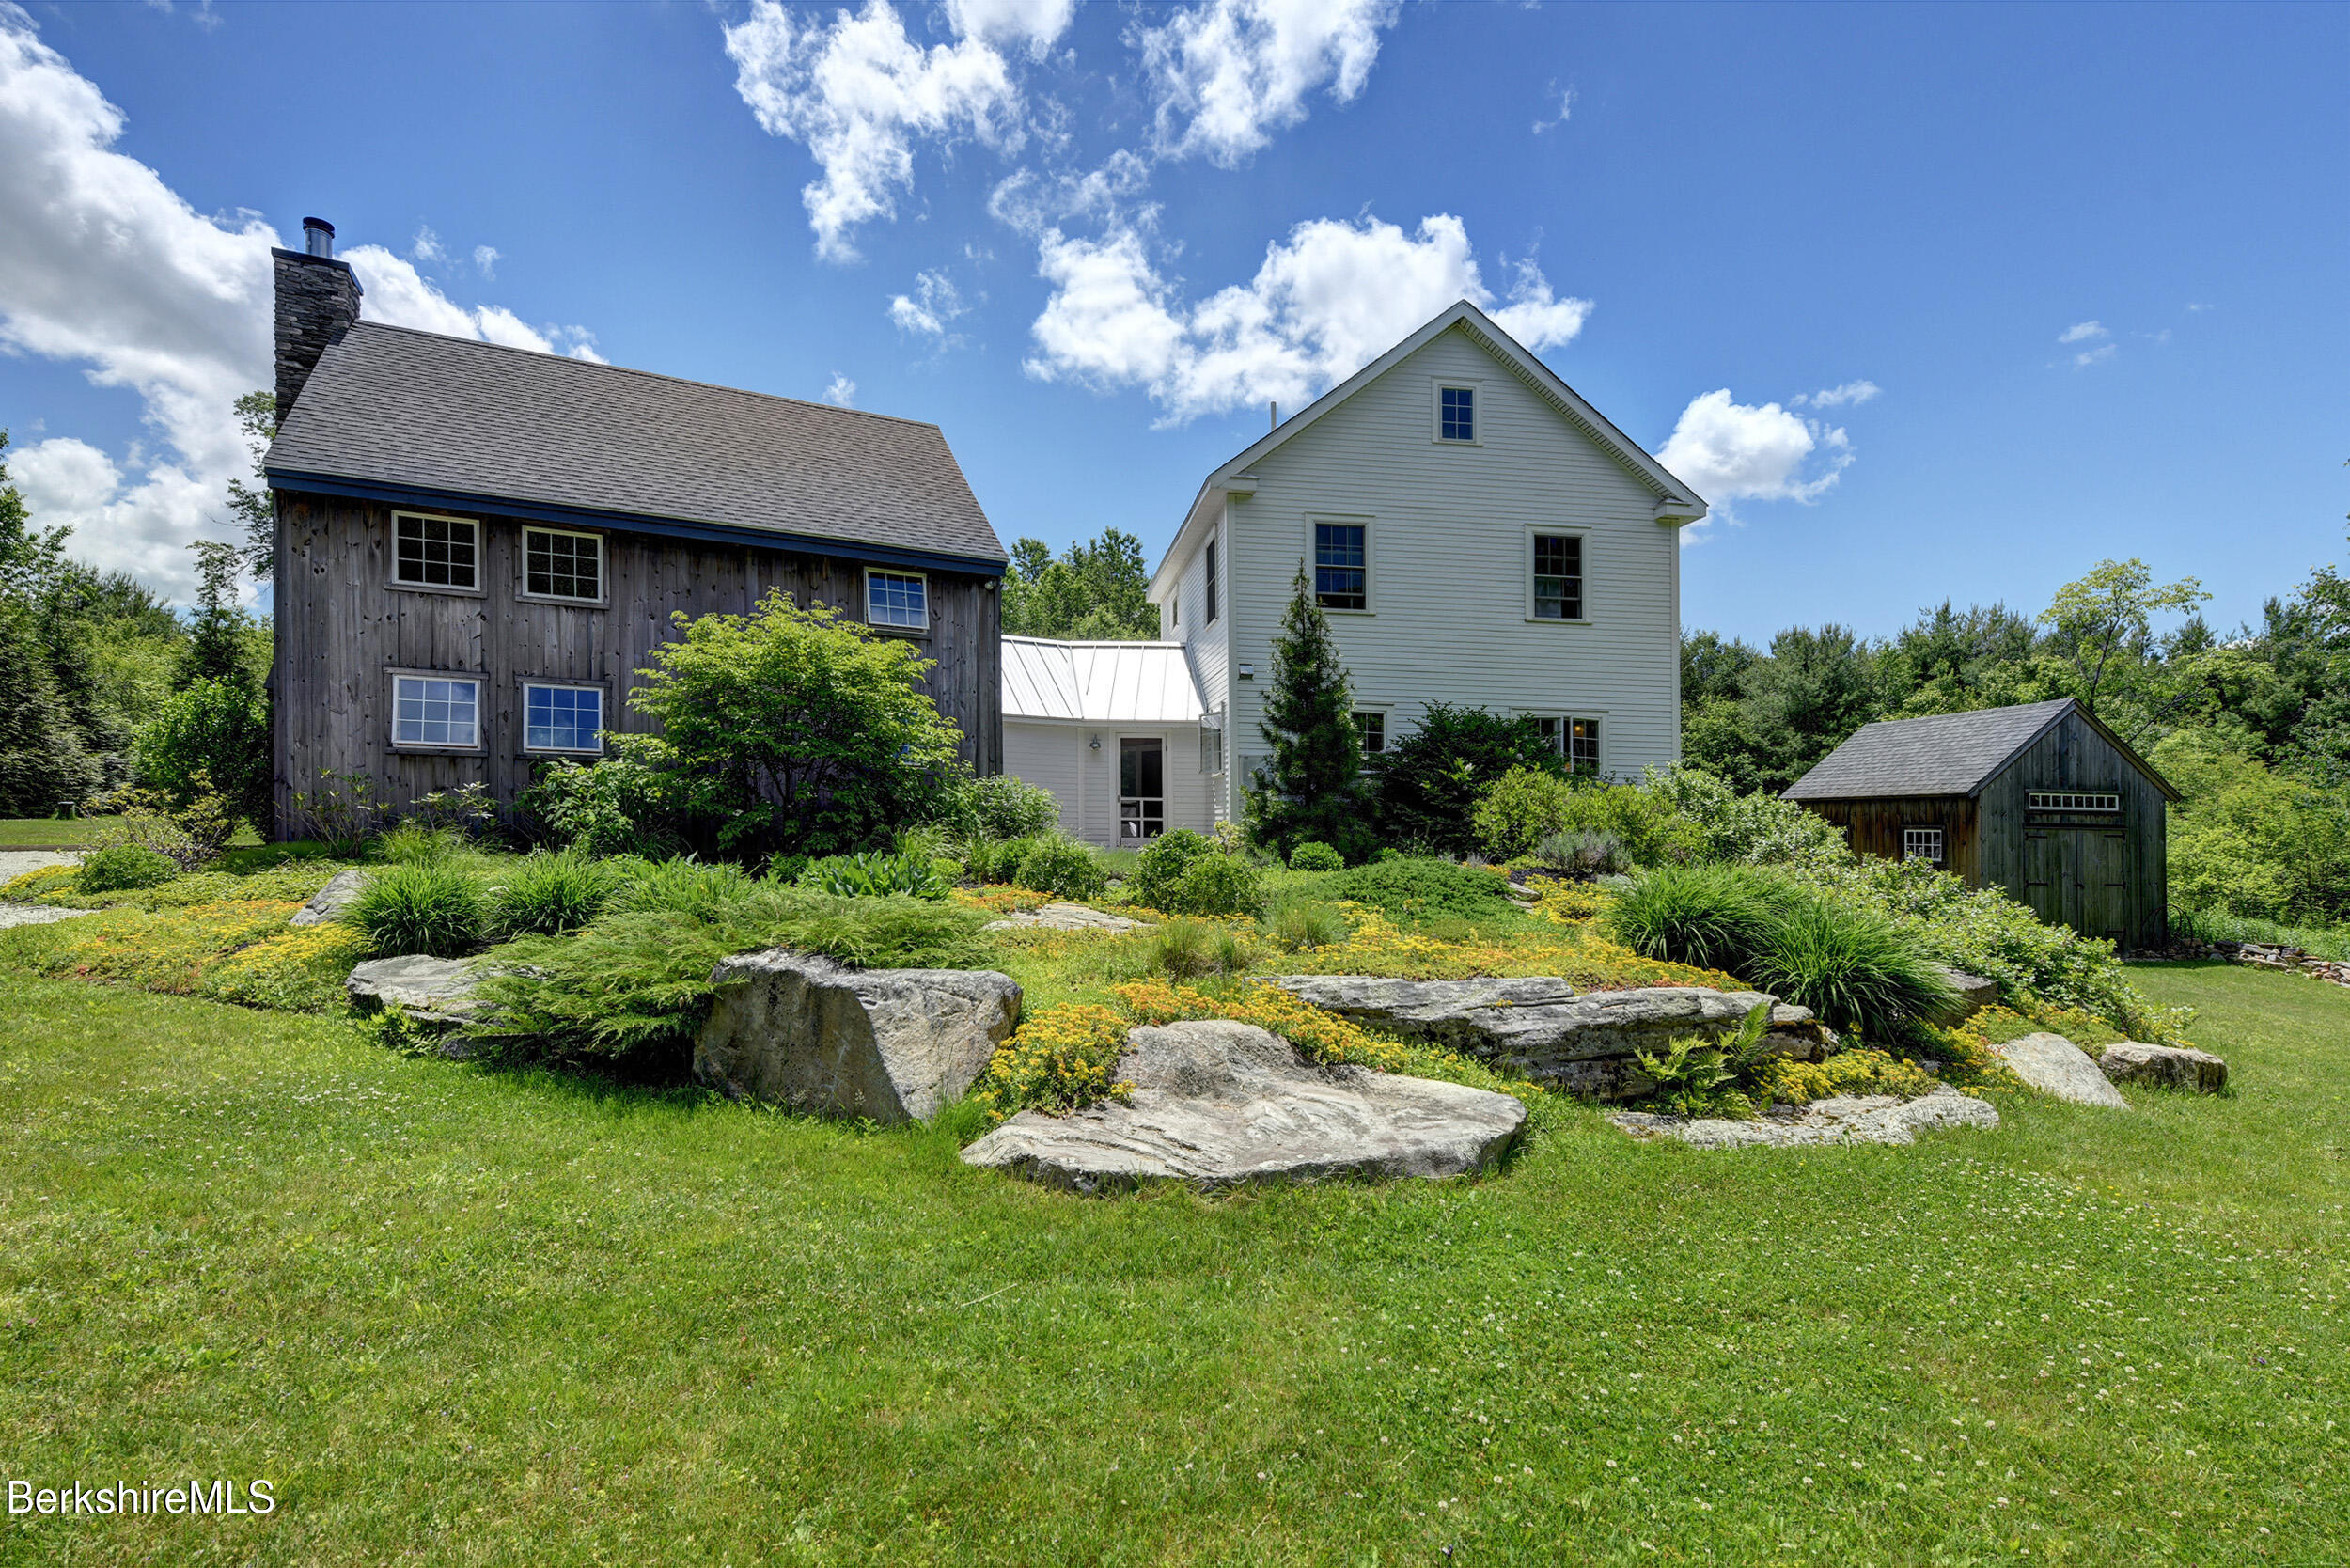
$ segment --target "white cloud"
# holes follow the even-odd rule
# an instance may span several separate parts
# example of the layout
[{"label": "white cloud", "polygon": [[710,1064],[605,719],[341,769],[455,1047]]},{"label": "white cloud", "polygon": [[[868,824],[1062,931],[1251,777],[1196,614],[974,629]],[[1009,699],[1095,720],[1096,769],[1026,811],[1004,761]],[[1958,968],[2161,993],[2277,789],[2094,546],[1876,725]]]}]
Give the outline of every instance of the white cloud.
[{"label": "white cloud", "polygon": [[952,342],[947,336],[948,324],[968,311],[958,290],[943,271],[930,270],[917,274],[914,294],[895,294],[886,311],[891,321],[901,331],[939,339],[944,347]]},{"label": "white cloud", "polygon": [[1564,124],[1570,119],[1575,94],[1572,88],[1559,89],[1554,84],[1551,90],[1558,94],[1558,108],[1555,118],[1545,120],[1537,118],[1531,126],[1533,133],[1538,135]]},{"label": "white cloud", "polygon": [[1798,394],[1789,400],[1790,406],[1810,406],[1814,408],[1827,408],[1865,403],[1881,395],[1882,388],[1872,381],[1861,379],[1810,394]]},{"label": "white cloud", "polygon": [[476,245],[473,255],[474,265],[484,279],[494,279],[494,265],[501,258],[501,252],[489,244]]},{"label": "white cloud", "polygon": [[1305,118],[1307,97],[1326,85],[1332,98],[1343,103],[1359,93],[1377,56],[1381,31],[1396,20],[1398,0],[1206,0],[1135,35],[1155,98],[1155,145],[1168,156],[1203,155],[1220,166],[1233,167],[1267,144],[1272,132]]},{"label": "white cloud", "polygon": [[836,372],[822,394],[822,400],[837,407],[854,408],[857,384],[841,372]]},{"label": "white cloud", "polygon": [[1073,14],[1074,0],[947,0],[946,10],[958,36],[1006,48],[1025,48],[1033,57],[1042,58],[1068,26]]},{"label": "white cloud", "polygon": [[2215,307],[2211,304],[2191,302],[2184,307],[2190,313],[2199,313],[2207,311]]},{"label": "white cloud", "polygon": [[362,244],[342,253],[364,289],[362,311],[365,320],[550,353],[561,353],[600,363],[603,362],[593,347],[594,337],[584,328],[556,326],[534,327],[505,306],[490,306],[468,307],[452,301],[404,259],[381,246]]},{"label": "white cloud", "polygon": [[429,227],[420,226],[408,252],[410,259],[418,265],[432,265],[444,262],[447,259],[447,254],[435,232]]},{"label": "white cloud", "polygon": [[2073,361],[2075,368],[2080,368],[2112,360],[2118,353],[2118,345],[2107,342],[2094,348],[2076,353]]},{"label": "white cloud", "polygon": [[[1019,143],[1019,97],[1002,55],[978,36],[924,50],[913,41],[889,0],[869,0],[861,12],[838,11],[829,24],[803,22],[776,0],[755,0],[748,18],[725,31],[727,52],[739,67],[735,88],[768,133],[806,143],[822,174],[802,190],[821,257],[837,261],[854,259],[854,229],[871,219],[894,216],[897,193],[913,187],[913,141],[918,136],[947,139],[966,133],[1009,151]],[[1004,25],[1004,16],[1041,9],[1011,0],[969,5],[971,24]]]},{"label": "white cloud", "polygon": [[[1051,224],[1075,218],[1098,219],[1114,226],[1123,222],[1131,205],[1148,185],[1151,165],[1133,150],[1121,149],[1112,153],[1099,167],[1081,175],[1064,171],[1046,176],[1024,167],[1001,180],[989,195],[989,214],[1024,234],[1037,236]],[[1148,221],[1138,212],[1136,221]]]},{"label": "white cloud", "polygon": [[[1037,350],[1025,367],[1032,376],[1109,389],[1138,385],[1175,421],[1265,401],[1304,402],[1361,367],[1459,298],[1493,305],[1459,218],[1440,213],[1422,220],[1415,235],[1375,219],[1304,222],[1269,249],[1254,279],[1187,305],[1153,263],[1142,233],[1128,226],[1094,241],[1048,230],[1041,242],[1040,272],[1055,291],[1031,329]],[[1590,302],[1557,298],[1537,268],[1523,262],[1515,271],[1509,306],[1494,311],[1498,323],[1534,351],[1564,343],[1579,332]]]},{"label": "white cloud", "polygon": [[2069,344],[2104,338],[2109,336],[2108,330],[2096,321],[2092,320],[2076,323],[2065,330],[2057,340],[2060,344]]},{"label": "white cloud", "polygon": [[[1726,387],[1696,397],[1684,410],[1668,441],[1656,455],[1664,466],[1714,504],[1714,515],[1735,522],[1728,503],[1742,500],[1789,500],[1810,504],[1832,487],[1855,457],[1846,431],[1801,417],[1774,401],[1758,406],[1736,404]],[[1803,477],[1816,452],[1824,458],[1825,470]]]},{"label": "white cloud", "polygon": [[[112,149],[124,130],[124,116],[44,41],[24,10],[0,2],[0,349],[79,366],[94,384],[135,393],[153,438],[115,456],[64,433],[11,452],[11,467],[39,524],[73,525],[72,553],[102,570],[129,570],[181,601],[195,586],[184,546],[196,537],[233,537],[224,500],[227,479],[249,475],[251,456],[231,408],[237,396],[273,384],[270,333],[273,227],[250,212],[212,218],[195,212],[151,168]],[[405,260],[380,247],[364,247],[367,316],[544,348],[561,339],[592,355],[591,340],[576,328],[536,332],[504,310],[465,311],[442,296]]]}]

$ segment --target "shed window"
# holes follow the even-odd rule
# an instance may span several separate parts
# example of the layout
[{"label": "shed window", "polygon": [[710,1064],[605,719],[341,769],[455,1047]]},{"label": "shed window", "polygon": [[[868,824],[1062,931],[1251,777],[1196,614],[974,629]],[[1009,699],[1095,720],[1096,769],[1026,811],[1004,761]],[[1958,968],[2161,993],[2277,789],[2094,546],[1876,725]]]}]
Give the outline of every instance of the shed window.
[{"label": "shed window", "polygon": [[395,744],[406,745],[472,748],[478,745],[479,681],[468,679],[400,676],[395,679]]},{"label": "shed window", "polygon": [[1582,619],[1583,614],[1583,541],[1579,535],[1532,534],[1532,606],[1535,619]]},{"label": "shed window", "polygon": [[917,574],[868,571],[868,619],[871,625],[920,631],[928,631],[926,579]]},{"label": "shed window", "polygon": [[1922,859],[1938,866],[1945,862],[1945,830],[1939,826],[1911,826],[1904,828],[1904,859]]},{"label": "shed window", "polygon": [[1467,386],[1444,386],[1439,389],[1439,438],[1443,441],[1471,443],[1476,442],[1475,389]]},{"label": "shed window", "polygon": [[594,601],[602,599],[602,539],[596,535],[526,526],[523,531],[525,547],[525,592],[531,596],[572,600]]},{"label": "shed window", "polygon": [[1315,524],[1315,600],[1322,608],[1360,611],[1368,608],[1367,526],[1359,524]]},{"label": "shed window", "polygon": [[2029,809],[2038,811],[2117,813],[2121,810],[2121,797],[2117,792],[2029,792]]},{"label": "shed window", "polygon": [[602,751],[602,689],[532,684],[525,685],[525,750],[596,754]]},{"label": "shed window", "polygon": [[479,525],[472,520],[420,514],[396,513],[394,519],[395,540],[394,582],[404,585],[471,589],[478,588]]}]

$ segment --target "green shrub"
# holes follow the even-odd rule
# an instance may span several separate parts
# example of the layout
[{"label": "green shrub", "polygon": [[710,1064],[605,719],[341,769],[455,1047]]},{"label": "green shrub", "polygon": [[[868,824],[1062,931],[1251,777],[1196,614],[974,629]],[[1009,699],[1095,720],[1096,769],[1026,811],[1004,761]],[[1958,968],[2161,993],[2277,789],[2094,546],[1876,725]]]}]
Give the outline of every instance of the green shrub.
[{"label": "green shrub", "polygon": [[1235,856],[1215,853],[1194,858],[1172,886],[1165,890],[1152,906],[1169,914],[1198,916],[1258,916],[1264,903],[1262,878],[1254,867]]},{"label": "green shrub", "polygon": [[1060,836],[1044,836],[1029,841],[1031,846],[1020,860],[1013,880],[1015,885],[1065,899],[1082,901],[1099,898],[1106,886],[1107,875],[1089,846]]},{"label": "green shrub", "polygon": [[368,877],[345,917],[366,933],[370,953],[378,957],[417,954],[437,957],[460,957],[478,947],[484,934],[487,910],[481,887],[472,875],[447,863],[394,865]]},{"label": "green shrub", "polygon": [[962,839],[994,840],[1033,838],[1056,829],[1059,823],[1059,802],[1052,792],[1009,774],[964,780],[951,792],[940,821]]},{"label": "green shrub", "polygon": [[1534,717],[1499,715],[1481,710],[1431,702],[1415,729],[1365,759],[1378,834],[1389,844],[1423,845],[1457,856],[1478,849],[1471,815],[1480,795],[1515,766],[1554,774],[1564,772],[1555,745],[1545,740]]},{"label": "green shrub", "polygon": [[371,847],[372,855],[384,862],[397,865],[435,865],[446,860],[462,846],[458,834],[446,828],[438,828],[414,822],[402,822],[382,834]]},{"label": "green shrub", "polygon": [[137,777],[142,785],[157,791],[182,806],[200,792],[217,790],[235,817],[249,823],[266,839],[274,821],[274,756],[268,698],[249,678],[235,676],[223,679],[199,679],[164,699],[154,717],[138,729],[134,746]]},{"label": "green shrub", "polygon": [[614,864],[570,852],[552,854],[540,852],[515,861],[490,893],[489,930],[501,940],[529,935],[557,935],[579,929],[596,919],[614,898],[622,875]]},{"label": "green shrub", "polygon": [[965,844],[965,870],[973,879],[982,883],[1007,885],[1016,882],[1020,864],[1041,841],[1041,838],[1030,837],[995,840],[979,840]]},{"label": "green shrub", "polygon": [[1301,843],[1292,852],[1289,863],[1292,870],[1308,872],[1338,871],[1344,869],[1344,859],[1335,848],[1316,840]]},{"label": "green shrub", "polygon": [[1810,894],[1785,900],[1769,922],[1762,950],[1752,960],[1751,978],[1773,995],[1809,1008],[1833,1027],[1883,1043],[1898,1038],[1908,1024],[1945,1021],[1955,1014],[1957,994],[1916,935],[1873,912],[1837,903]]},{"label": "green shrub", "polygon": [[1694,827],[1699,859],[1802,868],[1839,866],[1853,859],[1841,828],[1798,804],[1767,792],[1739,796],[1725,780],[1694,766],[1677,765],[1667,770],[1649,769],[1639,788]]},{"label": "green shrub", "polygon": [[1766,944],[1777,907],[1788,895],[1785,887],[1767,873],[1736,864],[1659,868],[1642,874],[1620,893],[1604,917],[1612,936],[1642,956],[1745,975]]},{"label": "green shrub", "polygon": [[1151,939],[1152,966],[1175,979],[1246,972],[1252,958],[1246,940],[1230,928],[1195,919],[1174,919],[1160,923]]},{"label": "green shrub", "polygon": [[703,863],[689,855],[661,860],[622,857],[614,863],[623,878],[611,904],[617,910],[675,913],[704,920],[715,919],[724,908],[748,899],[757,885],[738,867],[723,863]]},{"label": "green shrub", "polygon": [[1351,931],[1341,912],[1326,903],[1292,897],[1280,902],[1266,919],[1267,933],[1277,945],[1290,951],[1307,951],[1345,943]]},{"label": "green shrub", "polygon": [[1590,778],[1569,779],[1546,771],[1515,766],[1480,796],[1471,816],[1484,852],[1497,860],[1514,859],[1533,852],[1543,839],[1559,833],[1581,831],[1606,833],[1616,839],[1636,862],[1647,865],[1681,864],[1700,857],[1703,833],[1663,798],[1628,785],[1604,784]]},{"label": "green shrub", "polygon": [[795,880],[798,885],[838,897],[879,897],[896,894],[931,899],[944,899],[954,886],[954,876],[942,874],[927,856],[906,854],[865,853],[847,856],[833,856],[810,862]]},{"label": "green shrub", "polygon": [[152,887],[180,875],[180,869],[171,858],[149,849],[124,843],[97,851],[85,858],[73,882],[79,892],[99,893]]},{"label": "green shrub", "polygon": [[[979,928],[985,917],[943,902],[896,897],[838,899],[800,889],[745,885],[730,896],[703,902],[701,916],[680,907],[646,907],[609,913],[572,937],[524,939],[496,951],[503,969],[481,986],[484,1011],[466,1032],[517,1054],[572,1058],[637,1057],[679,1071],[712,1004],[711,972],[727,956],[773,948],[816,952],[859,966],[970,968],[985,961],[989,950]],[[684,885],[685,873],[672,872],[672,888]]]},{"label": "green shrub", "polygon": [[518,807],[555,844],[596,855],[643,855],[658,858],[682,851],[682,795],[677,777],[660,766],[652,737],[613,734],[607,741],[611,753],[590,765],[559,760],[540,764],[535,782],[519,796]]},{"label": "green shrub", "polygon": [[1214,841],[1190,828],[1177,828],[1153,839],[1139,852],[1134,875],[1128,881],[1127,894],[1132,901],[1152,908],[1168,908],[1163,902],[1195,860],[1218,853]]},{"label": "green shrub", "polygon": [[1431,857],[1400,857],[1351,868],[1336,876],[1322,889],[1327,897],[1368,903],[1401,920],[1421,921],[1447,916],[1470,920],[1487,919],[1511,910],[1503,879],[1493,872]]},{"label": "green shrub", "polygon": [[1565,876],[1581,878],[1625,873],[1633,869],[1633,858],[1619,838],[1609,833],[1587,829],[1579,829],[1549,834],[1536,847],[1533,857],[1542,865]]}]

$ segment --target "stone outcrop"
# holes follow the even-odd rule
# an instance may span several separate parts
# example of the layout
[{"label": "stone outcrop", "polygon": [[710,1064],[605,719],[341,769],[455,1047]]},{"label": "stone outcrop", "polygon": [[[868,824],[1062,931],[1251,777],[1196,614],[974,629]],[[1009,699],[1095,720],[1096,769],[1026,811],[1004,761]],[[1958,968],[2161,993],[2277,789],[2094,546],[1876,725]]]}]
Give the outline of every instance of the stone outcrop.
[{"label": "stone outcrop", "polygon": [[1312,1004],[1367,1025],[1423,1038],[1538,1082],[1602,1100],[1636,1098],[1653,1088],[1634,1058],[1638,1050],[1660,1056],[1673,1037],[1689,1034],[1719,1037],[1734,1029],[1756,1004],[1773,1002],[1766,1048],[1803,1060],[1817,1060],[1835,1048],[1835,1039],[1806,1009],[1778,1003],[1759,993],[1716,991],[1697,987],[1655,987],[1585,993],[1556,977],[1426,981],[1355,976],[1285,976],[1270,982]]},{"label": "stone outcrop", "polygon": [[982,929],[992,931],[1031,929],[1064,931],[1094,931],[1115,934],[1146,928],[1151,924],[1073,902],[1049,902],[1031,911],[1013,912],[987,923]]},{"label": "stone outcrop", "polygon": [[1512,1096],[1351,1066],[1324,1067],[1307,1062],[1288,1043],[1253,1025],[1211,1019],[1134,1028],[1117,1074],[1133,1087],[1129,1103],[1111,1101],[1064,1117],[1021,1112],[963,1152],[964,1161],[1089,1194],[1157,1177],[1206,1184],[1454,1176],[1489,1168],[1501,1158],[1524,1126],[1525,1107]]},{"label": "stone outcrop", "polygon": [[368,961],[354,967],[346,982],[346,992],[354,1007],[364,1013],[398,1008],[414,1022],[451,1027],[467,1020],[477,1010],[474,993],[485,976],[473,960],[453,960],[410,955]]},{"label": "stone outcrop", "polygon": [[2127,1110],[2126,1102],[2087,1054],[2064,1037],[2049,1033],[2034,1033],[1993,1047],[2021,1079],[2037,1090],[2073,1103]]},{"label": "stone outcrop", "polygon": [[1998,981],[1970,974],[1944,965],[1935,965],[1959,997],[1959,1008],[1955,1021],[1961,1021],[1998,1003],[2000,999],[2000,989]]},{"label": "stone outcrop", "polygon": [[1906,1145],[1921,1131],[1950,1127],[1997,1128],[1999,1117],[1992,1105],[1943,1085],[1922,1096],[1842,1096],[1822,1099],[1799,1107],[1777,1107],[1756,1120],[1692,1119],[1629,1111],[1614,1113],[1610,1120],[1637,1138],[1670,1137],[1701,1148],[1868,1143]]},{"label": "stone outcrop", "polygon": [[355,902],[367,880],[365,871],[350,869],[337,873],[290,918],[289,925],[296,927],[306,927],[337,918]]},{"label": "stone outcrop", "polygon": [[2225,1087],[2229,1069],[2223,1058],[2197,1049],[2124,1042],[2106,1047],[2097,1059],[2097,1065],[2107,1079],[2115,1083],[2135,1083],[2216,1094]]},{"label": "stone outcrop", "polygon": [[737,1098],[753,1098],[816,1114],[896,1122],[928,1119],[967,1089],[1019,1022],[1022,989],[1008,976],[991,971],[852,969],[822,956],[776,949],[727,958],[713,972],[716,1004],[697,1043],[693,1065],[697,1077]]}]

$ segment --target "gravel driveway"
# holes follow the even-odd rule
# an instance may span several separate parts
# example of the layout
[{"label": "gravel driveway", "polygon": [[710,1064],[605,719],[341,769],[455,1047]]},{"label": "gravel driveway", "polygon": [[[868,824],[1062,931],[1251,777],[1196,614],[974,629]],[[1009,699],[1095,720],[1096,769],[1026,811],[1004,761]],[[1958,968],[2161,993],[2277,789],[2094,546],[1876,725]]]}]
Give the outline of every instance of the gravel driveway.
[{"label": "gravel driveway", "polygon": [[[51,851],[0,851],[0,886],[29,871],[52,866],[79,864],[81,857],[78,854]],[[0,929],[23,925],[52,922],[95,912],[32,905],[0,902]]]}]

